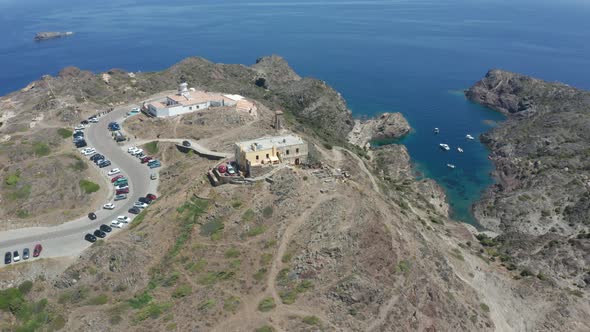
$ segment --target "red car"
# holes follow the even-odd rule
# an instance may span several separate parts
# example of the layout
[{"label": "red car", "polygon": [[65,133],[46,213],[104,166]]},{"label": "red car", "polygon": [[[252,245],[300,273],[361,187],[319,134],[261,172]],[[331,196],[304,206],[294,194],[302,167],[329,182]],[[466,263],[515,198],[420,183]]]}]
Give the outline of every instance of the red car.
[{"label": "red car", "polygon": [[225,174],[227,171],[227,166],[225,165],[221,165],[218,167],[218,171],[222,174]]},{"label": "red car", "polygon": [[152,157],[146,156],[148,157],[143,157],[141,160],[142,165],[144,163],[146,163],[153,159]]},{"label": "red car", "polygon": [[119,179],[125,177],[122,175],[118,175],[114,177],[111,179],[111,182],[113,183]]},{"label": "red car", "polygon": [[125,194],[129,193],[129,188],[122,188],[124,189],[120,189],[116,190],[116,195]]},{"label": "red car", "polygon": [[40,254],[42,250],[43,249],[41,244],[36,244],[34,248],[33,257],[38,257]]},{"label": "red car", "polygon": [[152,201],[157,199],[157,196],[153,194],[147,194],[145,197],[151,200],[152,200]]}]

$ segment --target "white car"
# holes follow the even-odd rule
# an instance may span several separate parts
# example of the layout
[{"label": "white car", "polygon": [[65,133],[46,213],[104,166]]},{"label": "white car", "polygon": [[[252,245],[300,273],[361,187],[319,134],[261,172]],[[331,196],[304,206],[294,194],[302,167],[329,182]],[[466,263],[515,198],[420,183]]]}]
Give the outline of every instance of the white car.
[{"label": "white car", "polygon": [[143,209],[149,206],[145,203],[137,201],[137,202],[134,203],[134,206],[139,208]]},{"label": "white car", "polygon": [[86,147],[84,148],[83,148],[79,150],[81,154],[87,153],[85,152],[89,150],[94,148],[89,147]]},{"label": "white car", "polygon": [[128,149],[128,153],[133,153],[138,150],[140,150],[136,147],[129,147]]},{"label": "white car", "polygon": [[20,257],[17,250],[16,252],[15,250],[13,257],[13,262],[16,262],[20,261]]},{"label": "white car", "polygon": [[111,227],[118,228],[122,228],[124,224],[117,220],[113,220],[111,223]]},{"label": "white car", "polygon": [[115,169],[111,169],[108,173],[108,176],[112,176],[120,173],[120,169],[118,168],[113,168]]},{"label": "white car", "polygon": [[135,151],[130,154],[135,155],[137,155],[143,153],[143,150],[141,149],[136,149]]},{"label": "white car", "polygon": [[79,125],[78,125],[75,127],[73,128],[76,130],[84,130],[85,128],[85,126],[81,124]]},{"label": "white car", "polygon": [[115,186],[115,190],[119,190],[129,188],[128,185],[118,185],[120,186]]},{"label": "white car", "polygon": [[88,156],[96,153],[96,149],[92,148],[88,149],[83,153],[86,156]]},{"label": "white car", "polygon": [[90,118],[88,121],[92,123],[98,123],[99,121],[99,119],[97,118]]},{"label": "white car", "polygon": [[128,223],[132,220],[127,216],[118,216],[117,219],[117,221],[124,223]]},{"label": "white car", "polygon": [[106,209],[111,210],[115,208],[115,204],[113,203],[108,203],[102,206],[104,207],[102,208]]}]

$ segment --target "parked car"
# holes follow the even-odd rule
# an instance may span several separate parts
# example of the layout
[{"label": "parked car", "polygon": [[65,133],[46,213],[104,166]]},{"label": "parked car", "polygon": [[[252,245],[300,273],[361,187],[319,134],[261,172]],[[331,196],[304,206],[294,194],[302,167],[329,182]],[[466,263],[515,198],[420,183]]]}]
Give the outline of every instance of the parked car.
[{"label": "parked car", "polygon": [[33,253],[33,257],[37,257],[41,255],[42,249],[43,249],[41,244],[36,244],[38,245],[35,245]]},{"label": "parked car", "polygon": [[127,211],[130,213],[135,214],[139,214],[141,212],[139,208],[134,206],[134,207],[131,208]]},{"label": "parked car", "polygon": [[99,164],[100,161],[105,159],[106,158],[102,155],[100,154],[96,154],[91,157],[90,156],[90,160],[94,161],[96,163],[94,164]]},{"label": "parked car", "polygon": [[134,207],[141,208],[139,209],[143,209],[149,206],[148,205],[148,204],[138,201],[134,203]]},{"label": "parked car", "polygon": [[95,220],[97,217],[95,213],[93,212],[92,212],[88,214],[88,218],[92,220]]},{"label": "parked car", "polygon": [[108,204],[104,204],[103,207],[105,209],[111,210],[115,208],[115,204],[111,203],[106,203]]},{"label": "parked car", "polygon": [[87,241],[92,242],[90,243],[96,242],[97,238],[94,235],[87,233],[84,238]]},{"label": "parked car", "polygon": [[145,196],[145,197],[153,201],[157,199],[157,196],[153,194],[149,193]]},{"label": "parked car", "polygon": [[82,154],[85,154],[88,150],[92,149],[94,149],[90,147],[86,147],[80,150],[81,155]]},{"label": "parked car", "polygon": [[112,231],[112,228],[110,226],[103,224],[101,224],[99,228],[102,231],[108,233]]},{"label": "parked car", "polygon": [[122,178],[124,178],[124,176],[122,175],[118,175],[116,176],[112,178],[111,177],[111,182],[113,183],[118,180]]},{"label": "parked car", "polygon": [[6,252],[5,255],[4,263],[6,264],[10,264],[12,261],[12,256],[11,252]]},{"label": "parked car", "polygon": [[229,173],[229,175],[233,175],[232,176],[236,174],[236,172],[234,168],[234,167],[229,164],[227,166],[227,173]]},{"label": "parked car", "polygon": [[17,262],[20,261],[20,257],[18,251],[14,251],[13,254],[13,262]]},{"label": "parked car", "polygon": [[116,220],[112,220],[114,221],[111,221],[111,227],[117,228],[121,228],[123,227],[123,223],[120,222]]},{"label": "parked car", "polygon": [[75,144],[76,148],[80,148],[88,146],[87,145],[87,144],[85,140],[80,140],[82,141],[77,141]]},{"label": "parked car", "polygon": [[116,186],[115,185],[115,190],[120,190],[127,189],[129,188],[127,184],[124,185]]},{"label": "parked car", "polygon": [[23,260],[25,260],[29,259],[29,248],[24,248],[23,251]]},{"label": "parked car", "polygon": [[148,164],[149,168],[152,169],[156,168],[161,167],[161,165],[159,161],[157,161],[154,163]]},{"label": "parked car", "polygon": [[116,174],[119,174],[120,173],[120,169],[118,168],[115,168],[111,169],[108,173],[107,172],[108,176],[112,176]]},{"label": "parked car", "polygon": [[224,174],[227,172],[227,166],[225,165],[219,165],[217,169],[218,169],[219,173]]},{"label": "parked car", "polygon": [[131,153],[131,154],[135,156],[144,152],[143,151],[142,149],[136,149],[136,150]]},{"label": "parked car", "polygon": [[99,229],[98,229],[94,231],[93,235],[97,237],[102,238],[106,237],[106,233],[103,231]]},{"label": "parked car", "polygon": [[98,123],[99,121],[99,119],[95,117],[91,118],[88,120],[90,123]]},{"label": "parked car", "polygon": [[84,130],[85,128],[85,126],[81,124],[76,126],[73,128],[76,130]]},{"label": "parked car", "polygon": [[115,201],[123,200],[127,198],[127,195],[125,194],[119,194],[120,195],[116,195],[114,198],[114,202]]},{"label": "parked car", "polygon": [[117,219],[117,221],[124,223],[127,223],[131,221],[131,219],[127,216],[118,216]]},{"label": "parked car", "polygon": [[141,163],[146,163],[153,159],[152,157],[148,156],[141,158]]},{"label": "parked car", "polygon": [[124,136],[120,135],[119,135],[114,138],[116,142],[121,142],[126,141],[126,138]]},{"label": "parked car", "polygon": [[129,188],[126,188],[122,189],[116,190],[115,194],[118,195],[124,194],[128,194],[129,192]]},{"label": "parked car", "polygon": [[88,125],[89,123],[89,121],[87,120],[82,120],[81,123],[83,125]]},{"label": "parked car", "polygon": [[157,178],[157,174],[156,173],[152,173],[150,176],[151,181],[152,180],[156,180]]},{"label": "parked car", "polygon": [[190,147],[191,145],[191,143],[189,141],[185,140],[182,142],[182,145],[185,147]]},{"label": "parked car", "polygon": [[142,152],[139,153],[134,156],[138,158],[139,159],[141,159],[147,156]]},{"label": "parked car", "polygon": [[104,160],[103,162],[99,163],[98,167],[99,166],[101,168],[108,167],[106,166],[111,166],[111,161],[109,160]]},{"label": "parked car", "polygon": [[133,146],[131,147],[129,147],[127,152],[130,153],[132,153],[136,151],[137,149],[138,151],[138,148]]},{"label": "parked car", "polygon": [[142,203],[149,204],[147,205],[151,204],[152,200],[146,197],[141,197],[137,199],[139,200],[138,201]]},{"label": "parked car", "polygon": [[117,180],[113,183],[116,186],[123,186],[121,185],[127,186],[128,184],[128,179],[126,178],[121,178]]}]

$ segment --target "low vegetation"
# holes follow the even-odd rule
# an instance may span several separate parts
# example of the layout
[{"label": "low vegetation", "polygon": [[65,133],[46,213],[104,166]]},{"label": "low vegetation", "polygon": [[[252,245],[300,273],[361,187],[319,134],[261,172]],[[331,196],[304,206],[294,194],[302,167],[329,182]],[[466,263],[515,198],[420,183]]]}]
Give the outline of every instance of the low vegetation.
[{"label": "low vegetation", "polygon": [[65,128],[58,128],[57,131],[58,135],[65,139],[72,137],[73,133],[74,132],[70,130]]},{"label": "low vegetation", "polygon": [[150,154],[155,154],[159,151],[158,142],[159,141],[151,141],[153,142],[146,143],[145,146],[145,150]]},{"label": "low vegetation", "polygon": [[51,149],[50,148],[46,143],[42,142],[36,142],[32,144],[33,152],[37,157],[47,156],[51,153]]},{"label": "low vegetation", "polygon": [[96,192],[100,190],[100,186],[92,181],[86,180],[85,181],[84,179],[79,181],[79,184],[82,189],[86,194],[90,194]]},{"label": "low vegetation", "polygon": [[267,297],[267,298],[262,299],[258,306],[258,310],[262,312],[267,312],[273,310],[276,306],[276,305],[273,298],[271,297]]}]

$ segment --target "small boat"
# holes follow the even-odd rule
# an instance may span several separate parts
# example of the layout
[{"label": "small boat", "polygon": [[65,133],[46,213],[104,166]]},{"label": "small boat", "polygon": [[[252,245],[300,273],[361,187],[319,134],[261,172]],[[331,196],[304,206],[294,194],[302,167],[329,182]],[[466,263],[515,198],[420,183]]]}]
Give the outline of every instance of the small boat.
[{"label": "small boat", "polygon": [[462,148],[458,147],[457,150],[458,152],[463,153],[464,151]]},{"label": "small boat", "polygon": [[452,164],[447,164],[447,167],[452,168],[450,169],[455,169],[456,166]]},{"label": "small boat", "polygon": [[439,128],[434,128],[434,133],[437,134],[439,133]]},{"label": "small boat", "polygon": [[450,149],[449,145],[442,143],[438,145],[440,146],[440,148],[446,151],[449,151]]},{"label": "small boat", "polygon": [[474,140],[474,137],[472,135],[468,134],[467,133],[466,138],[470,140]]}]

